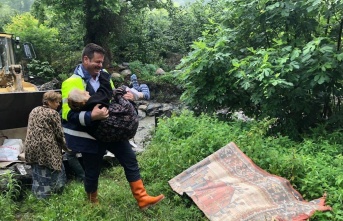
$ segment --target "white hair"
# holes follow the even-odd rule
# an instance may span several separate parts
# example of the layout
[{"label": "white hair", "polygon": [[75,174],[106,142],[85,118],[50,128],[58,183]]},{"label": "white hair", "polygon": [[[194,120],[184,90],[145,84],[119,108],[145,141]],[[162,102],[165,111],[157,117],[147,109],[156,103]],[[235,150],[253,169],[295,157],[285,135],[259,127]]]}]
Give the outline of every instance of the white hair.
[{"label": "white hair", "polygon": [[76,88],[76,89],[71,90],[68,96],[68,100],[70,100],[74,102],[83,102],[87,101],[87,98],[85,98],[85,94],[84,91]]}]

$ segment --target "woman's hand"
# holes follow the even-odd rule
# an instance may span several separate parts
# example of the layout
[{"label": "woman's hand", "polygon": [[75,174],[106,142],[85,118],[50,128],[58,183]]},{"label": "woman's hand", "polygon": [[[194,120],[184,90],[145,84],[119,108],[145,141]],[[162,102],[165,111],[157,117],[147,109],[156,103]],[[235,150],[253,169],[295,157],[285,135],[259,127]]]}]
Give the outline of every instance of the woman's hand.
[{"label": "woman's hand", "polygon": [[109,114],[109,112],[107,108],[105,107],[99,108],[101,104],[97,104],[93,109],[91,113],[91,118],[93,121],[96,120],[100,120],[108,118]]},{"label": "woman's hand", "polygon": [[127,91],[127,93],[123,95],[123,99],[124,97],[127,101],[128,100],[134,101],[135,99],[133,93],[131,91]]}]

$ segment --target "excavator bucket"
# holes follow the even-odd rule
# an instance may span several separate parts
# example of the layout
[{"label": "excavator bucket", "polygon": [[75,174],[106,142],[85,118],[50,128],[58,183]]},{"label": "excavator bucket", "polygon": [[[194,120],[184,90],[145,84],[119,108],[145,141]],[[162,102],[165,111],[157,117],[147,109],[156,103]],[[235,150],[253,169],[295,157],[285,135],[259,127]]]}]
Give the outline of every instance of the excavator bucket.
[{"label": "excavator bucket", "polygon": [[20,92],[4,93],[0,93],[0,130],[12,129],[16,128],[27,127],[28,120],[29,114],[33,108],[42,105],[42,101],[43,95],[46,91],[37,91],[35,92]]}]

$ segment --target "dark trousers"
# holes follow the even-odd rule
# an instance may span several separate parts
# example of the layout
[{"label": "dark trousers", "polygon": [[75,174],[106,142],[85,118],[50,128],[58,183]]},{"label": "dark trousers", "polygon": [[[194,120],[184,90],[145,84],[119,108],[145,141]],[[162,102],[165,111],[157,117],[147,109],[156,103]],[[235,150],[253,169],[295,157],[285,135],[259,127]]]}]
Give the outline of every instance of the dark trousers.
[{"label": "dark trousers", "polygon": [[79,181],[83,182],[84,180],[85,175],[84,170],[79,161],[77,157],[75,152],[68,153],[68,151],[65,155],[67,159],[69,165],[72,170],[75,174],[76,179]]},{"label": "dark trousers", "polygon": [[119,162],[124,169],[125,175],[128,182],[133,182],[138,180],[141,179],[140,174],[138,163],[135,152],[133,150],[131,144],[127,141],[118,141],[120,142],[102,143],[100,145],[101,147],[109,151],[115,155],[115,157]]},{"label": "dark trousers", "polygon": [[84,166],[84,170],[85,174],[84,183],[85,191],[88,193],[92,193],[98,190],[98,181],[100,173],[102,161],[103,159],[103,154],[97,153],[82,153],[82,157]]},{"label": "dark trousers", "polygon": [[99,150],[97,154],[91,153],[82,153],[83,160],[85,172],[85,177],[84,184],[86,192],[91,193],[97,191],[98,187],[98,181],[100,173],[102,161],[103,161],[103,156],[106,150],[107,150],[114,154],[117,159],[118,159],[119,163],[123,166],[126,178],[128,182],[133,182],[141,179],[140,174],[139,168],[135,152],[133,151],[129,141],[121,141],[108,143],[99,142]]}]

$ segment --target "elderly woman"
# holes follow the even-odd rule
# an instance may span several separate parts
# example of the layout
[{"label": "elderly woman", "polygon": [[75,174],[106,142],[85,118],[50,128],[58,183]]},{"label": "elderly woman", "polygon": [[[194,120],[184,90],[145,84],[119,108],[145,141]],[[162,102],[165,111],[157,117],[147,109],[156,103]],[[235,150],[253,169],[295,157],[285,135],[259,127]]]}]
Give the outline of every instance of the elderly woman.
[{"label": "elderly woman", "polygon": [[25,158],[27,163],[32,165],[32,181],[33,179],[32,188],[33,193],[38,199],[46,198],[53,193],[61,193],[66,182],[66,177],[62,160],[62,148],[67,151],[68,151],[65,140],[63,131],[61,125],[61,121],[59,113],[57,111],[61,101],[61,96],[59,93],[52,91],[47,91],[43,96],[43,105],[37,107],[32,110],[29,116],[26,139],[25,142]]}]

